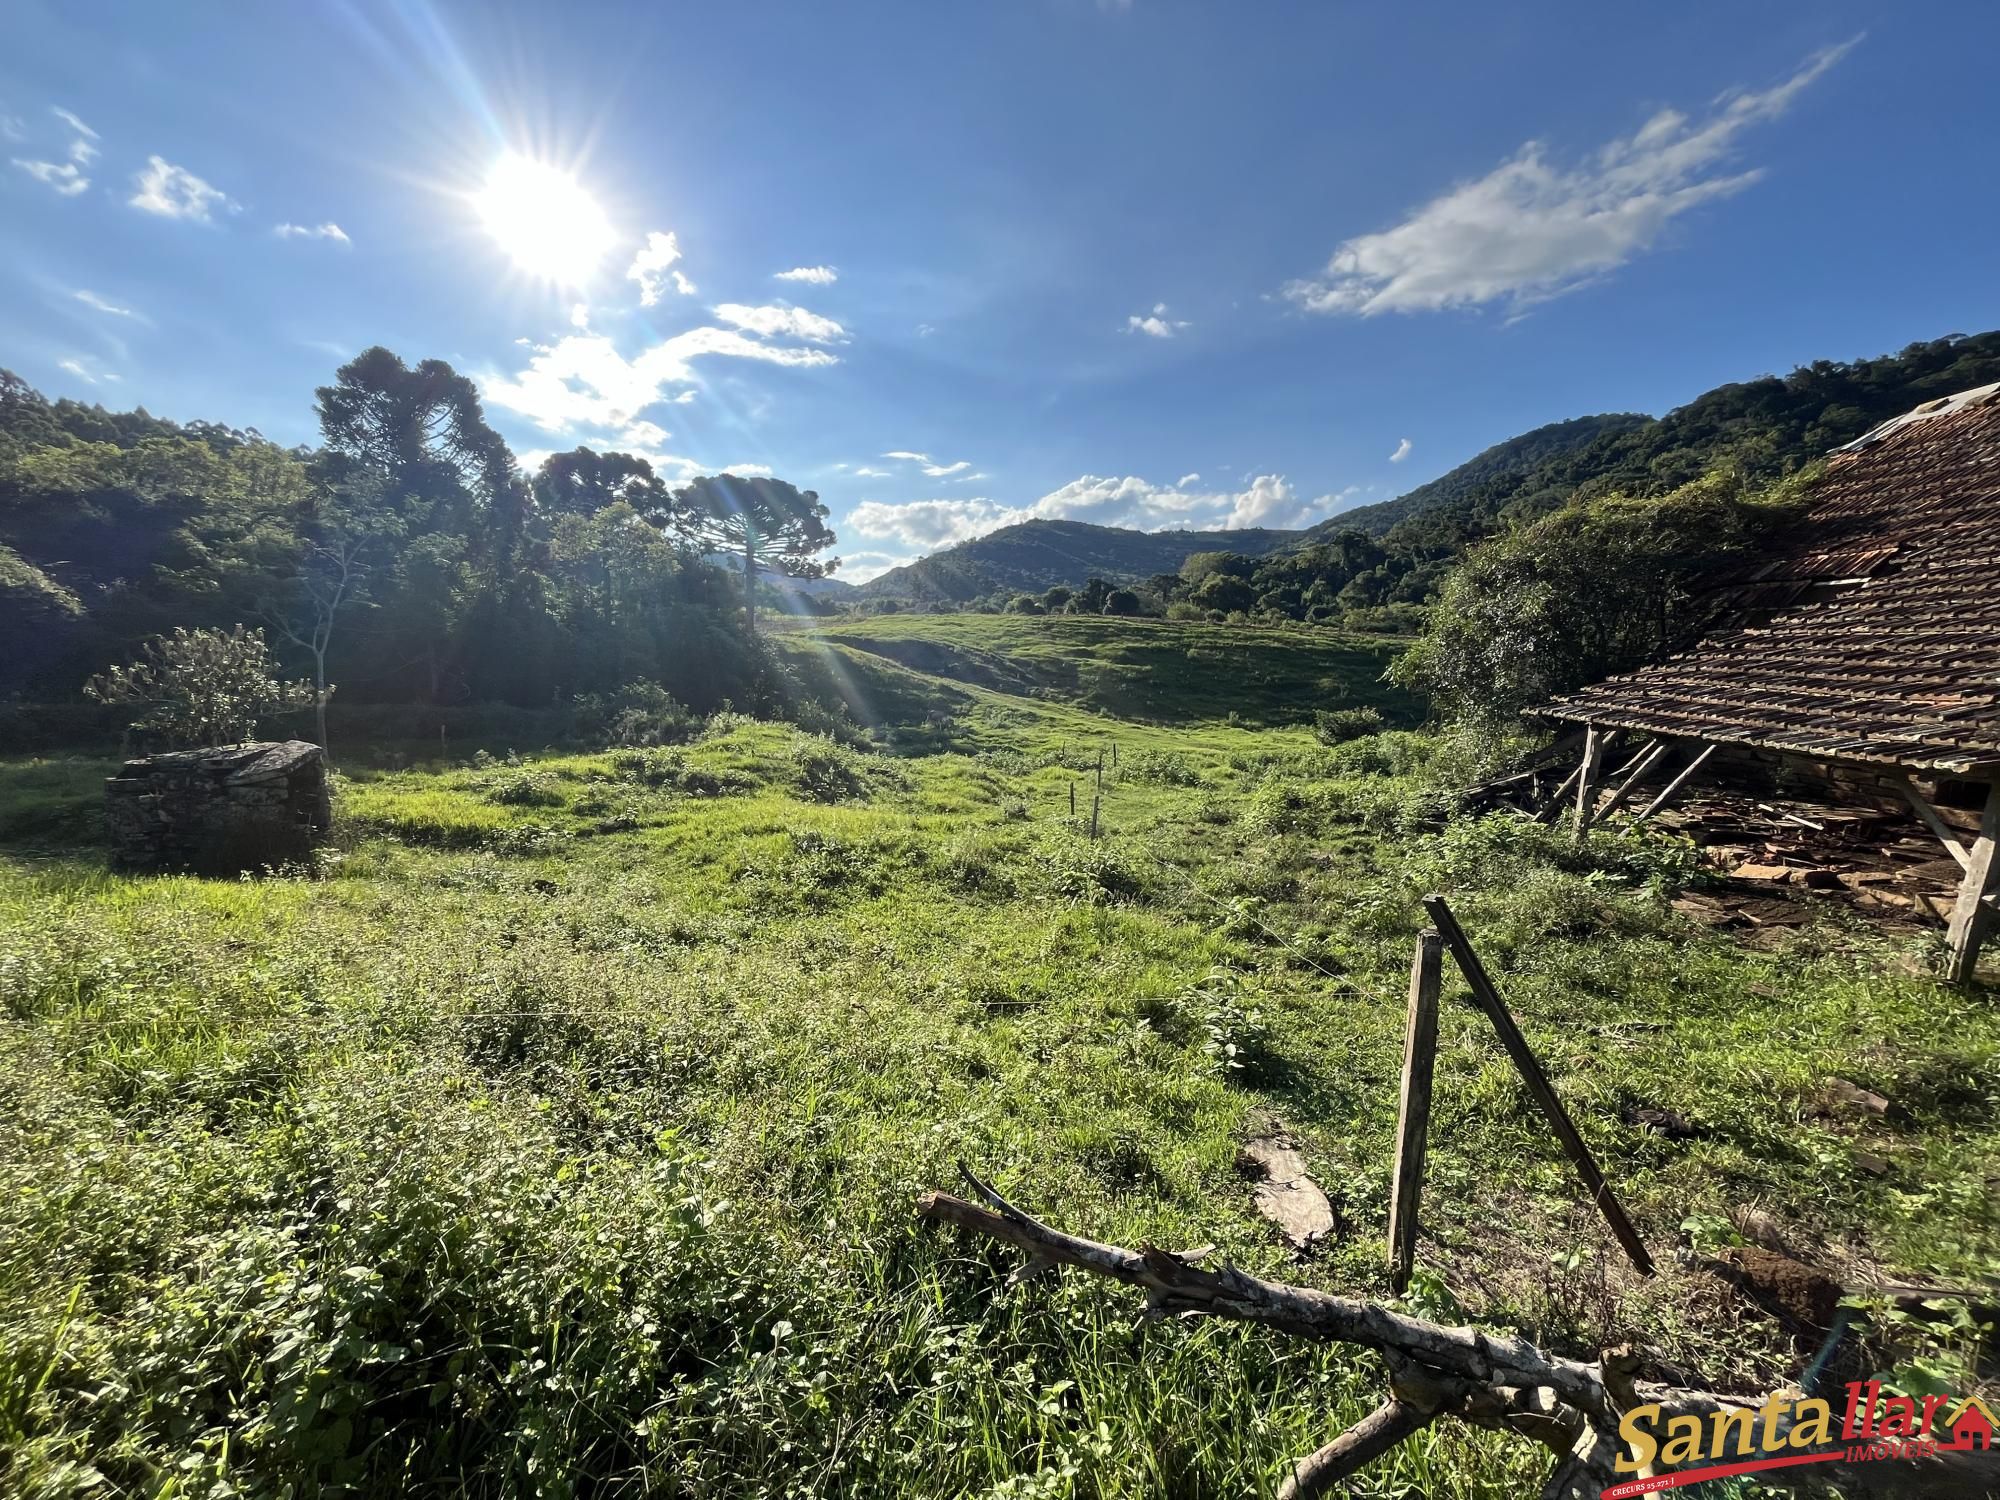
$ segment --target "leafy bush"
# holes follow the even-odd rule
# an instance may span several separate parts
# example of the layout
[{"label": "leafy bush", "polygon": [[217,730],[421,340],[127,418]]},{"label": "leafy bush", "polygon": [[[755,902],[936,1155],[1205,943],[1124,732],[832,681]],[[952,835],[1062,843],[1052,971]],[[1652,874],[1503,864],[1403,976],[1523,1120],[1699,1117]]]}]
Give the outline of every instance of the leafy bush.
[{"label": "leafy bush", "polygon": [[704,726],[701,718],[675,700],[665,689],[655,682],[639,681],[628,684],[614,693],[580,696],[576,701],[576,729],[579,739],[611,748],[642,747],[682,744],[696,739]]},{"label": "leafy bush", "polygon": [[562,806],[567,800],[554,776],[546,772],[535,771],[522,773],[496,781],[485,793],[488,800],[500,805],[544,808]]},{"label": "leafy bush", "polygon": [[1472,550],[1448,578],[1425,635],[1389,669],[1392,681],[1423,691],[1451,718],[1507,719],[1533,703],[1658,658],[1698,636],[1715,618],[1704,583],[1798,513],[1806,498],[1811,470],[1763,492],[1753,492],[1740,471],[1722,468],[1657,500],[1615,495],[1569,507]]},{"label": "leafy bush", "polygon": [[1123,776],[1137,782],[1153,785],[1185,787],[1200,786],[1204,780],[1192,757],[1182,752],[1139,750],[1125,756],[1119,768]]},{"label": "leafy bush", "polygon": [[861,793],[865,788],[865,779],[855,756],[832,741],[818,736],[809,736],[794,746],[790,756],[791,780],[799,794],[811,800],[830,803]]},{"label": "leafy bush", "polygon": [[173,746],[214,746],[253,739],[260,716],[313,703],[315,695],[310,682],[281,682],[261,631],[237,625],[228,630],[175,628],[170,634],[147,640],[137,661],[110,669],[85,683],[84,694],[100,702],[143,705],[146,711],[133,721],[132,728],[160,735]]},{"label": "leafy bush", "polygon": [[1385,722],[1380,710],[1370,706],[1315,711],[1314,732],[1322,744],[1336,745],[1381,732]]}]

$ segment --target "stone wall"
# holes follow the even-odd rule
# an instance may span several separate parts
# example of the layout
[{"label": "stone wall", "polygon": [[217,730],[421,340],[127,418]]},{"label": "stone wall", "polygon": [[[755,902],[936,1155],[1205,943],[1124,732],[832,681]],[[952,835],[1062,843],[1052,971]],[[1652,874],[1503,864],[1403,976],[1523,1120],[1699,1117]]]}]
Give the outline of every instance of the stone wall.
[{"label": "stone wall", "polygon": [[305,860],[331,825],[331,812],[321,747],[303,740],[161,754],[129,761],[106,784],[106,822],[115,863],[130,869],[179,869],[228,874]]}]

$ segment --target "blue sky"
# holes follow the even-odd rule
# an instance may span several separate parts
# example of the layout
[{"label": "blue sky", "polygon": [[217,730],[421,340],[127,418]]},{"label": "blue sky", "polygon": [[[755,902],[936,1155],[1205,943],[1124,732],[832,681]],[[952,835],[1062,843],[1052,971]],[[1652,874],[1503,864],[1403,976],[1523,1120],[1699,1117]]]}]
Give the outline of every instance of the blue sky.
[{"label": "blue sky", "polygon": [[49,392],[313,439],[312,389],[367,344],[448,360],[480,381],[491,420],[523,456],[585,443],[647,453],[668,477],[756,467],[818,490],[833,509],[849,579],[1029,514],[1144,526],[1293,525],[1409,488],[1516,431],[1588,411],[1665,409],[1716,383],[2000,324],[1993,147],[2000,134],[2000,8],[1987,4],[1385,5],[1062,0],[951,4],[374,3],[129,5],[10,0],[0,70],[0,361]]}]

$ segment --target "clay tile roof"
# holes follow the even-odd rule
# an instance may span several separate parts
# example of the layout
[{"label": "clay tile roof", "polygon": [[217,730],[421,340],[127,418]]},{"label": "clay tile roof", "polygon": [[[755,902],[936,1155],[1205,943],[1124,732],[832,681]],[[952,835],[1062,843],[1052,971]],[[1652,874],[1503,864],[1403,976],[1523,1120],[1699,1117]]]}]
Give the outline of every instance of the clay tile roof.
[{"label": "clay tile roof", "polygon": [[1738,622],[1663,663],[1599,682],[1544,706],[1544,717],[1811,755],[1978,775],[2000,770],[2000,384],[1932,402],[1883,425],[1832,455],[1811,511],[1774,545],[1768,562],[1733,575],[1724,591]]}]

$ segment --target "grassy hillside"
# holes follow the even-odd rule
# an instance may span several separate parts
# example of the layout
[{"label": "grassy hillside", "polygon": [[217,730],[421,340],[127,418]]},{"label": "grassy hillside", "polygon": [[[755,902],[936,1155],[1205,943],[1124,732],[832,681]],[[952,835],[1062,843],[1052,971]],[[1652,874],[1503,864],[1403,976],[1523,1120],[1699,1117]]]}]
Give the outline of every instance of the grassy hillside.
[{"label": "grassy hillside", "polygon": [[1382,638],[1319,630],[1289,630],[1088,616],[890,615],[827,622],[812,628],[811,637],[896,663],[926,675],[1018,694],[1060,699],[1122,718],[1168,723],[1230,719],[1253,725],[1308,723],[1316,709],[1363,705],[1379,707],[1392,723],[1413,724],[1422,714],[1421,704],[1379,679],[1401,643]]},{"label": "grassy hillside", "polygon": [[[1665,1271],[1654,1283],[1630,1278],[1453,978],[1444,1011],[1422,1269],[1405,1305],[1424,1316],[1517,1329],[1578,1358],[1638,1336],[1656,1365],[1753,1392],[1797,1372],[1790,1337],[1672,1249],[1718,1250],[1731,1208],[1751,1203],[1861,1271],[1972,1277],[2000,1257],[2000,1040],[1894,945],[1823,915],[1755,950],[1688,924],[1666,903],[1692,866],[1673,840],[1597,834],[1587,846],[1508,819],[1434,826],[1428,739],[1394,732],[1326,750],[1302,730],[1220,723],[1211,702],[1281,703],[1316,671],[1289,635],[1230,632],[1266,658],[1216,660],[1209,686],[1165,674],[1158,641],[1129,625],[1091,645],[1090,621],[885,620],[789,640],[802,659],[834,664],[938,754],[877,755],[730,715],[682,747],[376,769],[357,745],[338,793],[339,846],[317,874],[228,881],[109,875],[93,839],[101,763],[0,763],[0,1493],[41,1495],[399,1493],[1077,1497],[1268,1494],[1285,1467],[1380,1399],[1375,1362],[1233,1326],[1134,1323],[1132,1297],[1073,1277],[1006,1292],[1004,1258],[913,1222],[912,1200],[968,1162],[1053,1221],[1108,1240],[1215,1246],[1245,1268],[1379,1298],[1407,960],[1425,890],[1447,891]],[[1452,1424],[1424,1433],[1377,1466],[1369,1493],[1494,1500],[1536,1491],[1546,1464],[1524,1445]],[[1234,1164],[1241,1140],[1280,1117],[1338,1209],[1336,1239],[1302,1262],[1274,1241]],[[1833,1077],[1886,1093],[1894,1113],[1861,1125],[1822,1113]],[[1151,690],[1172,699],[1175,723],[1154,727],[1090,713],[1093,699]],[[1068,799],[1114,746],[1095,840]],[[1678,1111],[1695,1132],[1672,1140],[1626,1123],[1639,1106]],[[939,650],[965,682],[911,671],[882,650]],[[1332,690],[1372,694],[1376,646],[1346,642],[1359,669]],[[1873,1336],[1865,1357],[1886,1368],[1912,1357],[1907,1335]],[[1026,678],[1036,697],[970,682],[971,664]]]},{"label": "grassy hillside", "polygon": [[1147,532],[1059,520],[1035,520],[1003,528],[888,572],[860,587],[865,597],[961,602],[1001,591],[1042,591],[1054,585],[1079,586],[1095,575],[1114,582],[1142,580],[1157,574],[1177,572],[1187,557],[1202,551],[1232,551],[1259,557],[1295,542],[1302,533],[1258,528],[1213,532],[1185,531]]}]

